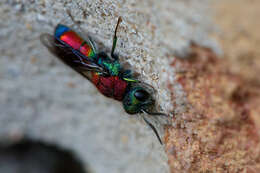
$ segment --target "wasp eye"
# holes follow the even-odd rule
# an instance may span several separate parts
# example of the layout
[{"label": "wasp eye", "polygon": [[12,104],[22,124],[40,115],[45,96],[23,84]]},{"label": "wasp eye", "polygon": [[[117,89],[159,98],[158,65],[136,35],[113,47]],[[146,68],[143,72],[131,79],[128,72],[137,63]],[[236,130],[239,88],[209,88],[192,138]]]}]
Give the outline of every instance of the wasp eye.
[{"label": "wasp eye", "polygon": [[137,90],[134,94],[134,95],[136,98],[137,99],[140,101],[144,102],[145,101],[150,97],[150,94],[146,91],[142,89],[141,90]]}]

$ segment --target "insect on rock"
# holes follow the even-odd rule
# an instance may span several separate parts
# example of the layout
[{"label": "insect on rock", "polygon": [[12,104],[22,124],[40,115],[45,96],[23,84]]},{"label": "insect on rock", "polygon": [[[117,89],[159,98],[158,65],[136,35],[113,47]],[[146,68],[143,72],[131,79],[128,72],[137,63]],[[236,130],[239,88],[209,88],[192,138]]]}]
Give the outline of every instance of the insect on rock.
[{"label": "insect on rock", "polygon": [[[120,64],[118,56],[114,53],[117,41],[117,31],[122,18],[119,17],[115,28],[112,47],[110,55],[104,52],[98,52],[90,36],[87,35],[85,39],[69,27],[62,24],[57,25],[54,31],[54,35],[52,35],[45,33],[40,36],[41,42],[57,57],[84,77],[91,81],[102,94],[106,96],[122,102],[125,111],[129,114],[133,114],[144,113],[150,116],[162,116],[169,117],[166,114],[154,111],[153,113],[152,108],[154,107],[155,101],[152,95],[154,90],[151,86],[132,77],[131,70],[124,69]],[[152,123],[146,118],[142,116],[145,122],[149,125],[156,135],[160,143],[163,144],[156,129]]]}]

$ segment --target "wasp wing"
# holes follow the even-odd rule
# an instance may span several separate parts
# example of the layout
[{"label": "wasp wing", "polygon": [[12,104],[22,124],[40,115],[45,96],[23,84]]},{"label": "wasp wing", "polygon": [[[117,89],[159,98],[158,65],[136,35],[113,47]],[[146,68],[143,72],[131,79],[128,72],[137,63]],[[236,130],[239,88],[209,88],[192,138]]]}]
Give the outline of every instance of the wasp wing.
[{"label": "wasp wing", "polygon": [[96,55],[97,53],[97,47],[94,41],[93,41],[91,36],[85,32],[80,28],[77,32],[77,35],[78,33],[80,37],[84,39],[84,40],[87,44],[87,46],[88,44]]},{"label": "wasp wing", "polygon": [[42,34],[40,37],[41,42],[48,48],[48,50],[61,60],[66,64],[81,74],[85,77],[89,79],[91,77],[89,77],[87,72],[91,71],[101,73],[99,74],[107,75],[107,73],[105,69],[96,63],[93,59],[88,57],[84,55],[79,51],[73,48],[61,40],[49,34]]}]

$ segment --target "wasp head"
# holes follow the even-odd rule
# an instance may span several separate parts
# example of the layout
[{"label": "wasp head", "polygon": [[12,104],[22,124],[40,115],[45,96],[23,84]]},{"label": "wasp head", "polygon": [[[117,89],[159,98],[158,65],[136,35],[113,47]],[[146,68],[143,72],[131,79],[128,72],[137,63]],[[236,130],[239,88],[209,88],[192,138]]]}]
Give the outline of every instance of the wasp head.
[{"label": "wasp head", "polygon": [[126,94],[123,100],[123,106],[126,112],[130,114],[133,114],[140,113],[147,110],[150,106],[154,104],[154,100],[150,92],[146,89],[142,87],[138,86],[130,88],[130,89]]}]

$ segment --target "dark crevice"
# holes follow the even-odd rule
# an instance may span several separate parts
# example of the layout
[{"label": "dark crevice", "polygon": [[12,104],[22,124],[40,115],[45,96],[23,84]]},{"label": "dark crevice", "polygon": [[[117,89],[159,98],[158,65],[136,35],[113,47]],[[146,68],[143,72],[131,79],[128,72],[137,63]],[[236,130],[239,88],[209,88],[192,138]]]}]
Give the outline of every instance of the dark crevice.
[{"label": "dark crevice", "polygon": [[55,145],[49,144],[44,142],[29,140],[21,140],[23,141],[7,146],[0,146],[0,173],[87,173],[90,171],[85,170],[86,166],[83,166],[81,162],[75,155],[72,151],[66,150]]}]

